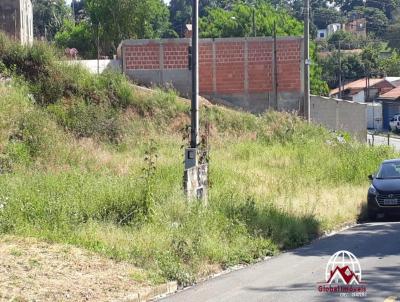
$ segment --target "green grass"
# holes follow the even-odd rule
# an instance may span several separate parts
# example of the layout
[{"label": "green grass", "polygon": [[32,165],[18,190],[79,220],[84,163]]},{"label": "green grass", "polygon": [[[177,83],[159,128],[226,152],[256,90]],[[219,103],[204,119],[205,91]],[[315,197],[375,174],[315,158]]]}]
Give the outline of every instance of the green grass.
[{"label": "green grass", "polygon": [[[240,263],[250,263],[262,257],[305,244],[323,232],[331,230],[344,223],[353,222],[360,216],[368,185],[366,176],[375,170],[382,159],[397,156],[392,150],[384,147],[371,148],[350,139],[344,144],[337,143],[336,135],[321,127],[307,124],[291,114],[269,112],[259,116],[212,106],[202,108],[202,134],[207,121],[210,126],[211,141],[210,164],[210,190],[209,207],[204,207],[197,202],[188,203],[182,194],[183,154],[182,145],[186,145],[189,104],[177,98],[174,92],[157,91],[148,94],[134,89],[122,75],[109,73],[96,77],[79,68],[59,63],[54,51],[40,44],[28,49],[7,42],[0,47],[1,72],[14,76],[13,87],[0,87],[0,213],[0,233],[36,237],[55,242],[69,243],[89,249],[115,259],[128,261],[143,269],[141,274],[132,278],[158,283],[167,280],[176,280],[185,285],[215,270]],[[150,155],[155,163],[146,160]],[[46,82],[51,88],[45,91]]]}]

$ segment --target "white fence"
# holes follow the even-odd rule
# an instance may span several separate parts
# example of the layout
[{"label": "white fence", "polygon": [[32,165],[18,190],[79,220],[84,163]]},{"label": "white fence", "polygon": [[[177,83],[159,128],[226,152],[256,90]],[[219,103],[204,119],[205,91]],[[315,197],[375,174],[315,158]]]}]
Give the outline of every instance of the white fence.
[{"label": "white fence", "polygon": [[313,122],[323,125],[333,130],[343,130],[348,132],[361,141],[367,141],[367,106],[366,104],[318,96],[311,96],[311,118]]},{"label": "white fence", "polygon": [[67,62],[70,64],[79,64],[83,66],[89,70],[90,72],[95,74],[97,73],[101,73],[107,69],[111,69],[122,72],[122,68],[121,61],[119,60],[71,60]]}]

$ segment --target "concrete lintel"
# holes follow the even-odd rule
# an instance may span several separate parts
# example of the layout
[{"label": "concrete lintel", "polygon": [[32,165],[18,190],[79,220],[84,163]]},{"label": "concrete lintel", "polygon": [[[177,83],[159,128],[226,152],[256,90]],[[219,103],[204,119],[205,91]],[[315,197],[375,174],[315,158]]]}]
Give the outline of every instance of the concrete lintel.
[{"label": "concrete lintel", "polygon": [[[256,42],[273,41],[273,37],[269,36],[264,36],[266,37],[242,37],[222,38],[208,38],[200,39],[200,42],[213,42],[211,41],[218,42],[241,42],[245,41],[252,42]],[[303,36],[279,36],[281,37],[277,37],[277,41],[296,41],[303,40]]]},{"label": "concrete lintel", "polygon": [[124,46],[136,46],[140,45],[157,44],[161,43],[165,44],[172,43],[181,44],[182,42],[191,43],[191,39],[187,38],[178,38],[174,39],[150,39],[124,40],[120,43]]},{"label": "concrete lintel", "polygon": [[[185,42],[189,44],[191,43],[191,38],[175,38],[173,39],[147,39],[127,40],[123,40],[120,45],[124,46],[137,45],[146,45],[154,43],[154,44],[165,43],[163,44],[169,43],[173,43],[180,44]],[[199,42],[200,44],[204,43],[215,42],[244,42],[242,41],[256,42],[273,41],[273,37],[237,37],[233,38],[210,38],[200,39]],[[300,36],[280,36],[282,37],[277,37],[277,41],[302,41],[304,37]]]}]

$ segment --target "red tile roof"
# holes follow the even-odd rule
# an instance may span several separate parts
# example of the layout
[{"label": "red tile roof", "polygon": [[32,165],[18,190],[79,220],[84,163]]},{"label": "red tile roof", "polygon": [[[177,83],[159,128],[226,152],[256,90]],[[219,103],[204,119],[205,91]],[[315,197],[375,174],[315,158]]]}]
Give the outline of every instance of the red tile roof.
[{"label": "red tile roof", "polygon": [[398,87],[391,90],[390,91],[379,96],[380,99],[396,99],[400,98],[400,87]]},{"label": "red tile roof", "polygon": [[[364,78],[349,83],[345,85],[344,86],[342,90],[348,90],[346,89],[354,90],[356,89],[360,91],[361,90],[365,88],[366,88],[366,78]],[[370,78],[369,81],[369,87],[372,88],[376,85],[384,81],[387,81],[383,78],[378,79],[374,78]],[[330,93],[330,95],[338,94],[339,92],[339,88],[335,88],[337,89],[333,89]]]}]

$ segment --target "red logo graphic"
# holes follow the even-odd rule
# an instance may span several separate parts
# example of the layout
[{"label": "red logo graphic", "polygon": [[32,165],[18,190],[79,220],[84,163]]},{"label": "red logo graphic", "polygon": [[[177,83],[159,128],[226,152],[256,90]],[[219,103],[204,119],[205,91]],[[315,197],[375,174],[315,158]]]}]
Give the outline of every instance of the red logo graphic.
[{"label": "red logo graphic", "polygon": [[342,283],[350,285],[351,284],[359,284],[360,282],[354,272],[347,266],[341,268],[338,266],[336,266],[335,270],[330,272],[331,276],[327,282],[328,283],[330,284],[335,280],[341,279]]},{"label": "red logo graphic", "polygon": [[318,291],[322,293],[337,294],[341,296],[351,296],[355,297],[358,296],[362,297],[366,296],[366,289],[365,282],[362,281],[362,273],[360,264],[355,255],[350,252],[341,250],[337,252],[333,255],[332,255],[327,264],[325,274],[325,282],[319,283],[318,287]]}]

